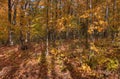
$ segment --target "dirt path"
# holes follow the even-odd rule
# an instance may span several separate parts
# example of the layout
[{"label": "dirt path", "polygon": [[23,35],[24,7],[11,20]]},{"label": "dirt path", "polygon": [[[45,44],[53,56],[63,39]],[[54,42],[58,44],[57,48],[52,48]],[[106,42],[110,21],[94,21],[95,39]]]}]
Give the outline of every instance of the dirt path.
[{"label": "dirt path", "polygon": [[1,49],[0,52],[0,79],[70,79],[68,74],[70,73],[68,72],[61,72],[60,65],[62,64],[59,64],[59,60],[57,60],[57,58],[52,55],[48,56],[45,56],[45,50],[42,50],[45,48],[43,48],[39,45],[38,45],[34,47],[35,49],[31,51],[19,51],[17,47],[9,47],[5,48],[5,47],[0,48]]},{"label": "dirt path", "polygon": [[[36,44],[38,45],[34,45],[32,49],[24,51],[20,51],[17,46],[13,47],[1,47],[0,50],[0,79],[98,79],[94,76],[91,76],[91,72],[99,74],[97,71],[93,72],[92,70],[88,71],[81,71],[80,67],[82,67],[81,63],[80,62],[80,52],[82,53],[83,50],[81,46],[80,49],[78,45],[78,48],[77,45],[73,45],[69,46],[68,44],[62,44],[55,47],[50,47],[49,50],[49,55],[46,56],[45,46],[41,44]],[[114,78],[116,77],[116,79],[118,75],[115,75]],[[112,79],[112,76],[111,78],[108,79]],[[75,46],[77,46],[76,47],[72,47]],[[72,49],[72,50],[69,49],[73,48]],[[76,53],[77,51],[78,53]],[[84,67],[86,66],[82,66]],[[86,68],[82,68],[84,69]],[[70,47],[72,48],[69,48]]]}]

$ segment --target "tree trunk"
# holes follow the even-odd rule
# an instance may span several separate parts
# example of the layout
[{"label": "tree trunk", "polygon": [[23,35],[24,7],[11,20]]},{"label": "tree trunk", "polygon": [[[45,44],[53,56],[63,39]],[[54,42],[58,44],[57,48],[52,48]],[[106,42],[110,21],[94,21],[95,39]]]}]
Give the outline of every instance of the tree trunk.
[{"label": "tree trunk", "polygon": [[113,29],[115,29],[116,28],[115,21],[116,21],[115,18],[116,6],[116,0],[114,0],[113,5],[113,27],[112,31],[111,36],[111,37],[114,42],[115,35],[115,31]]},{"label": "tree trunk", "polygon": [[48,15],[49,17],[48,12],[48,6],[49,0],[46,0],[46,5],[47,3],[46,10],[46,35],[47,33],[46,40],[46,55],[50,54],[49,53],[49,48],[48,50],[49,42],[49,38],[48,33],[49,35],[48,24]]},{"label": "tree trunk", "polygon": [[9,45],[13,45],[12,35],[12,31],[11,26],[12,20],[11,16],[12,18],[12,9],[11,0],[8,0],[8,16],[9,26],[8,27],[9,29],[8,34],[9,32],[8,37],[8,43]]}]

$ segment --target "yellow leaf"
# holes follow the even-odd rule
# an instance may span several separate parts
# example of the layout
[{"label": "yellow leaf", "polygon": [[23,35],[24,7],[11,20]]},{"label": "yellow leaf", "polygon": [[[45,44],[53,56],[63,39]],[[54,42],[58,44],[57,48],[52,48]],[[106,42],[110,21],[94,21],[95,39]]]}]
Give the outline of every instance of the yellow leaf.
[{"label": "yellow leaf", "polygon": [[105,23],[104,21],[100,20],[99,22],[101,25]]},{"label": "yellow leaf", "polygon": [[50,52],[52,54],[56,55],[57,54],[57,50],[54,48],[52,48]]}]

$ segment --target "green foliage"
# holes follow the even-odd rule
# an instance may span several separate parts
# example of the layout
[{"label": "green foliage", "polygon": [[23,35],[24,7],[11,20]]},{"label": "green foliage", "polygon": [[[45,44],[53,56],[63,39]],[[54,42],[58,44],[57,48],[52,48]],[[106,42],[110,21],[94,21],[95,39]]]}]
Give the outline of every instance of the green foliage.
[{"label": "green foliage", "polygon": [[32,32],[32,37],[36,36],[39,37],[44,37],[46,33],[46,29],[45,26],[40,25],[42,24],[37,23],[35,24],[34,24],[30,27],[32,27],[31,34]]},{"label": "green foliage", "polygon": [[119,61],[116,59],[108,59],[107,62],[108,60],[107,66],[107,70],[113,70],[111,71],[118,69],[119,67]]}]

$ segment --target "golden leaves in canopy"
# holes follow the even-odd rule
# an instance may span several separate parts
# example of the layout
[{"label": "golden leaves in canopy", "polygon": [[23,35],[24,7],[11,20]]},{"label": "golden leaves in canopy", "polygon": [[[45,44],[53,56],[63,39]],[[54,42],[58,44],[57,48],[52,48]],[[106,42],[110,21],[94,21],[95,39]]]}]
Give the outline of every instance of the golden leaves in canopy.
[{"label": "golden leaves in canopy", "polygon": [[[105,29],[106,29],[107,25],[108,27],[108,22],[104,20],[106,19],[102,16],[105,16],[103,15],[102,6],[99,6],[95,8],[90,10],[85,11],[83,15],[80,16],[80,18],[85,19],[87,19],[89,23],[88,26],[88,33],[91,34],[95,31],[93,30],[98,30],[96,31],[101,32]],[[92,13],[92,17],[91,15]],[[91,18],[92,18],[92,19],[91,20]],[[90,21],[92,22],[89,22]]]},{"label": "golden leaves in canopy", "polygon": [[69,15],[67,16],[65,16],[57,20],[57,22],[56,26],[59,32],[64,31],[68,28],[74,28],[75,23],[73,24],[72,22],[73,16]]}]

